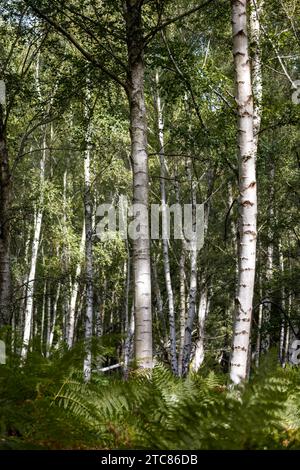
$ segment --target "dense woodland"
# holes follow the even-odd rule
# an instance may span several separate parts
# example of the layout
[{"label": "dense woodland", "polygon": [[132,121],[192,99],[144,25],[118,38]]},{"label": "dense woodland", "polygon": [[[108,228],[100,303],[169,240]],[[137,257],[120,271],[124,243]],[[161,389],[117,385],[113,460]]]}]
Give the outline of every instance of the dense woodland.
[{"label": "dense woodland", "polygon": [[[170,449],[300,449],[300,296],[300,188],[300,4],[295,0],[69,0],[0,0],[0,331],[4,352],[0,366],[0,449],[108,449],[141,448]],[[151,239],[150,208],[154,204],[161,206],[161,228],[168,223],[167,208],[174,204],[191,206],[193,228],[197,204],[203,207],[203,247],[172,236],[176,223],[171,217],[171,237]],[[106,204],[119,210],[124,198],[147,209],[138,222],[147,236],[122,237],[119,231],[106,239],[98,236],[99,206]],[[134,223],[140,214],[134,209],[130,217]]]}]

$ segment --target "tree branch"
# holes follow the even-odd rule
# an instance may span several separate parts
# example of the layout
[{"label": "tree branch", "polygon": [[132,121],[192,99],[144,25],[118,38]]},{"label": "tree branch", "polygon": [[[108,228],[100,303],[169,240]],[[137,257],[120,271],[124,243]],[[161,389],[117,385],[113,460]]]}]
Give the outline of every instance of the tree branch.
[{"label": "tree branch", "polygon": [[144,45],[146,45],[152,38],[156,33],[162,30],[167,26],[184,18],[198,11],[214,1],[216,0],[207,0],[207,1],[175,17],[165,20],[163,23],[159,24],[150,31],[144,38]]},{"label": "tree branch", "polygon": [[85,58],[91,63],[101,70],[105,74],[118,84],[123,87],[127,94],[127,87],[126,83],[121,80],[118,76],[104,66],[97,60],[93,56],[93,55],[82,46],[73,35],[52,18],[51,18],[40,10],[40,9],[36,7],[31,4],[30,0],[25,0],[26,2],[38,16],[47,22],[65,37]]}]

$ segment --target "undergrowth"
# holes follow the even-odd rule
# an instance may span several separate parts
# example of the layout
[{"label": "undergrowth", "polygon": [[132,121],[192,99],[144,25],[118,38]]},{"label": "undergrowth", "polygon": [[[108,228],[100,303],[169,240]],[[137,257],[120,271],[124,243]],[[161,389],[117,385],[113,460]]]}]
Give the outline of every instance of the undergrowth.
[{"label": "undergrowth", "polygon": [[38,354],[31,354],[21,367],[18,359],[10,357],[7,364],[0,366],[0,449],[179,449],[300,449],[300,375],[297,368],[288,367],[284,369],[278,367],[272,355],[268,356],[259,370],[254,373],[250,382],[243,388],[231,390],[226,383],[226,376],[212,372],[193,375],[184,380],[175,378],[167,368],[161,365],[156,366],[151,374],[132,371],[126,382],[117,373],[105,374],[94,373],[91,384],[85,384],[82,379],[82,372],[73,364],[81,364],[77,352],[58,352],[49,360]]}]

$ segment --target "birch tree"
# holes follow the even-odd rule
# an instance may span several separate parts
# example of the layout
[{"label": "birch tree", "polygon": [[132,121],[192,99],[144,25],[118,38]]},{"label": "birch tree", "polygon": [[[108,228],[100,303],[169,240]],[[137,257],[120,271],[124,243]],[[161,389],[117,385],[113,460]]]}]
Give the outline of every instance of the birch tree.
[{"label": "birch tree", "polygon": [[208,289],[206,285],[202,289],[199,303],[198,312],[198,337],[195,348],[195,352],[193,360],[191,364],[191,371],[197,372],[200,368],[204,360],[205,354],[204,346],[205,332],[205,322],[209,307]]},{"label": "birch tree", "polygon": [[87,87],[85,107],[85,118],[87,125],[85,137],[85,143],[86,147],[84,155],[84,203],[85,225],[85,274],[86,278],[85,282],[86,286],[86,301],[85,324],[85,330],[86,352],[83,368],[85,381],[89,381],[91,377],[92,358],[91,345],[91,341],[93,333],[93,297],[94,293],[93,282],[93,234],[92,211],[91,177],[91,172],[90,168],[91,162],[92,115],[90,110],[91,106],[91,92],[89,88],[89,83],[87,83]]},{"label": "birch tree", "polygon": [[[131,149],[131,154],[133,170],[133,204],[142,209],[140,216],[140,228],[141,234],[133,242],[134,301],[135,309],[135,358],[140,368],[152,368],[153,361],[152,342],[151,284],[150,237],[148,207],[149,202],[148,185],[149,185],[147,143],[147,120],[144,93],[144,45],[142,21],[142,2],[134,0],[126,0],[125,7],[125,13],[128,60],[128,82],[127,93],[129,101],[130,117]],[[136,211],[134,217],[138,216]]]},{"label": "birch tree", "polygon": [[0,79],[0,327],[9,323],[10,317],[11,285],[10,256],[10,218],[9,211],[11,196],[11,176],[7,144],[6,129],[6,118],[5,111],[6,95],[5,82]]},{"label": "birch tree", "polygon": [[82,266],[82,258],[84,254],[85,250],[86,231],[85,226],[85,221],[84,219],[83,224],[81,239],[79,249],[79,259],[76,265],[74,282],[71,287],[70,301],[69,305],[69,309],[66,313],[68,314],[67,335],[67,342],[69,349],[73,346],[75,330],[76,310],[76,305],[78,296],[79,288],[79,279],[81,274]]},{"label": "birch tree", "polygon": [[197,201],[196,198],[196,183],[192,173],[192,162],[189,160],[186,167],[187,176],[189,181],[191,197],[192,217],[193,236],[190,242],[190,248],[189,252],[190,262],[190,276],[188,300],[188,308],[185,326],[185,332],[182,359],[182,374],[186,375],[189,368],[192,345],[192,335],[196,309],[197,281],[197,276],[198,268],[197,264],[198,254],[197,241],[195,238],[196,230],[195,226],[196,222],[195,215]]},{"label": "birch tree", "polygon": [[[198,317],[197,319],[198,323],[197,327],[198,337],[195,347],[195,352],[193,360],[191,364],[191,371],[197,372],[200,368],[204,360],[205,354],[204,346],[205,332],[205,326],[206,318],[209,312],[210,302],[208,282],[207,275],[204,270],[202,277],[202,286],[200,283],[200,297],[198,309]],[[209,216],[211,208],[211,198],[213,189],[214,179],[214,172],[210,168],[207,173],[207,183],[208,187],[207,192],[207,198],[204,205],[204,237],[206,237],[208,229],[209,220]]]},{"label": "birch tree", "polygon": [[257,215],[256,167],[255,162],[256,154],[253,118],[253,96],[251,78],[247,24],[247,0],[232,0],[232,30],[234,65],[236,89],[238,143],[239,178],[239,231],[240,235],[239,244],[239,271],[236,301],[235,321],[234,322],[232,352],[230,364],[230,377],[233,383],[237,384],[247,379],[248,371],[248,361],[251,343],[250,343],[256,258]]},{"label": "birch tree", "polygon": [[168,301],[169,319],[171,365],[174,375],[178,374],[177,352],[176,343],[176,336],[175,315],[174,300],[172,284],[170,268],[169,249],[169,240],[167,239],[168,229],[167,201],[166,196],[166,180],[167,176],[164,145],[164,131],[163,108],[161,101],[159,86],[159,72],[157,69],[155,78],[156,80],[156,104],[157,116],[158,134],[159,148],[160,170],[160,183],[161,201],[162,223],[162,240],[163,258],[165,281]]},{"label": "birch tree", "polygon": [[29,343],[32,331],[32,325],[34,301],[34,290],[36,278],[36,272],[38,253],[40,242],[42,224],[43,214],[44,193],[45,171],[46,155],[47,151],[46,134],[47,130],[45,126],[43,141],[43,148],[40,163],[40,181],[41,193],[40,198],[35,210],[34,219],[33,237],[32,242],[30,265],[26,295],[25,306],[24,321],[23,344],[21,353],[21,357],[25,359],[27,355]]}]

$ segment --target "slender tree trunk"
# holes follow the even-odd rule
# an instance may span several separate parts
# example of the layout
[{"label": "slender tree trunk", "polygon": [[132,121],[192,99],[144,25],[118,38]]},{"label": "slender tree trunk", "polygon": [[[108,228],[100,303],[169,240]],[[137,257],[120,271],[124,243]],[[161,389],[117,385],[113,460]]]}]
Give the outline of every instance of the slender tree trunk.
[{"label": "slender tree trunk", "polygon": [[237,384],[246,379],[248,372],[248,361],[251,344],[250,340],[252,317],[256,255],[256,245],[257,231],[256,227],[257,211],[256,176],[255,164],[256,156],[256,148],[254,140],[253,109],[253,101],[249,55],[248,50],[247,19],[247,0],[232,0],[232,17],[233,49],[236,87],[236,97],[238,116],[237,122],[238,136],[239,180],[239,230],[240,234],[239,247],[239,276],[237,289],[235,321],[234,323],[232,352],[230,366],[230,376],[233,383]]},{"label": "slender tree trunk", "polygon": [[58,284],[55,297],[55,299],[53,304],[53,308],[52,321],[49,326],[49,333],[48,346],[47,355],[49,356],[53,343],[55,329],[57,317],[58,302],[59,300],[61,288],[61,284],[59,282]]},{"label": "slender tree trunk", "polygon": [[[260,366],[259,365],[261,352],[261,334],[263,319],[263,306],[260,302],[258,313],[257,335],[256,342],[255,363],[256,367]],[[260,265],[259,280],[259,296],[261,302],[263,296],[262,283],[262,278],[261,267]]]},{"label": "slender tree trunk", "polygon": [[[257,155],[258,145],[258,136],[261,126],[262,110],[263,87],[261,57],[261,34],[260,19],[263,7],[263,0],[250,0],[250,33],[252,48],[252,56],[251,60],[252,78],[254,100],[253,117],[254,138],[255,152],[255,156]],[[257,368],[259,364],[262,346],[262,331],[264,315],[264,307],[261,303],[259,306],[257,335],[255,361]],[[259,282],[260,298],[261,300],[263,295],[262,288],[262,279],[261,266],[260,268]],[[271,308],[269,304],[267,308]]]},{"label": "slender tree trunk", "polygon": [[202,290],[199,304],[198,317],[198,339],[196,343],[195,354],[194,358],[191,364],[191,370],[196,373],[200,368],[204,360],[205,353],[204,352],[205,325],[206,315],[207,317],[209,303],[208,294],[208,289],[206,285],[205,285]]},{"label": "slender tree trunk", "polygon": [[107,289],[107,280],[105,277],[103,284],[100,300],[99,305],[99,318],[101,322],[101,328],[97,330],[97,337],[102,335],[105,330],[105,323],[106,325],[105,318],[106,309]]},{"label": "slender tree trunk", "polygon": [[[290,335],[291,331],[290,326],[287,321],[285,336],[284,345],[284,365],[289,362],[290,359],[289,355],[290,339]],[[292,304],[292,294],[290,291],[287,303],[288,309],[287,313],[289,318],[290,318],[291,314]]]},{"label": "slender tree trunk", "polygon": [[190,358],[192,347],[192,336],[196,307],[197,278],[197,249],[193,248],[190,252],[190,261],[191,269],[190,276],[189,299],[188,312],[186,324],[185,329],[185,333],[183,353],[183,357],[182,374],[186,375],[188,371],[190,362]]},{"label": "slender tree trunk", "polygon": [[151,288],[151,273],[148,204],[148,180],[147,129],[145,100],[144,95],[144,63],[143,52],[144,48],[142,26],[142,3],[138,0],[126,0],[125,7],[125,13],[127,32],[128,64],[129,69],[127,82],[130,113],[131,155],[133,170],[133,204],[138,204],[133,217],[136,218],[140,209],[139,217],[141,233],[133,242],[134,301],[135,307],[135,356],[138,367],[143,368],[152,368],[153,364],[152,339]]},{"label": "slender tree trunk", "polygon": [[95,322],[95,336],[98,338],[102,337],[104,329],[104,315],[105,299],[102,298],[102,296],[105,297],[106,293],[103,285],[103,290],[101,294],[98,295],[98,314],[96,315]]},{"label": "slender tree trunk", "polygon": [[125,352],[126,340],[128,333],[130,320],[129,315],[129,307],[131,279],[131,260],[129,244],[127,238],[125,241],[126,244],[127,258],[124,264],[124,319],[123,332],[124,336],[123,349],[123,356],[125,359]]},{"label": "slender tree trunk", "polygon": [[40,163],[40,183],[41,193],[39,202],[35,212],[34,223],[34,230],[32,244],[31,259],[26,298],[26,302],[24,326],[23,343],[21,352],[21,356],[24,360],[27,355],[28,346],[31,334],[31,328],[33,317],[34,293],[36,270],[42,224],[43,212],[44,190],[45,171],[46,153],[47,142],[46,135],[47,130],[45,125],[42,147],[42,155]]},{"label": "slender tree trunk", "polygon": [[[285,358],[284,349],[286,329],[287,325],[286,318],[282,316],[280,328],[279,349],[279,359],[282,366],[286,365],[285,364]],[[285,268],[284,265],[284,260],[281,241],[280,240],[278,245],[279,259],[279,267],[282,278],[284,275]],[[282,284],[281,289],[281,306],[284,312],[286,312],[285,290],[284,285],[285,284]]]},{"label": "slender tree trunk", "polygon": [[126,333],[126,337],[124,347],[124,361],[123,370],[124,378],[126,381],[128,377],[129,367],[131,357],[132,349],[132,345],[134,334],[135,326],[134,305],[132,305],[132,309],[129,323],[128,324],[128,328]]},{"label": "slender tree trunk", "polygon": [[178,360],[178,375],[182,377],[182,365],[184,344],[186,323],[186,286],[185,263],[185,259],[186,255],[185,250],[183,242],[182,245],[179,263],[179,280],[180,284],[179,288],[180,302],[180,321],[179,319],[180,327],[179,349]]},{"label": "slender tree trunk", "polygon": [[10,215],[9,215],[11,195],[11,177],[9,163],[9,158],[6,139],[6,135],[4,111],[4,100],[0,104],[0,328],[4,325],[8,325],[10,321],[11,291],[10,251]]},{"label": "slender tree trunk", "polygon": [[[205,353],[204,348],[205,324],[209,309],[210,299],[209,301],[208,281],[206,273],[204,273],[203,276],[202,286],[199,304],[198,313],[198,339],[196,343],[194,359],[191,364],[191,370],[197,372],[201,366],[204,360]],[[207,183],[208,181],[207,199],[204,206],[204,236],[205,238],[208,230],[209,216],[211,208],[211,199],[210,197],[212,193],[214,182],[214,173],[211,169],[208,173]]]},{"label": "slender tree trunk", "polygon": [[85,139],[86,143],[86,148],[84,158],[84,178],[85,182],[84,191],[84,202],[85,224],[85,244],[86,286],[86,304],[85,327],[86,354],[83,367],[85,380],[89,381],[91,377],[91,365],[92,359],[91,342],[93,331],[93,242],[92,238],[93,234],[92,213],[92,200],[91,187],[90,170],[91,148],[91,116],[88,107],[90,100],[90,92],[87,88],[87,96],[85,112],[85,116],[88,122]]},{"label": "slender tree trunk", "polygon": [[[157,314],[157,319],[158,323],[161,327],[161,329],[163,337],[164,344],[167,344],[168,338],[167,332],[166,321],[164,314],[163,301],[159,284],[157,270],[156,261],[153,256],[151,260],[152,270],[152,279],[154,294],[155,294],[156,306],[155,310]],[[160,328],[157,329],[160,331]]]},{"label": "slender tree trunk", "polygon": [[[289,358],[290,338],[291,334],[289,321],[285,318],[283,318],[281,326],[281,334],[280,339],[282,340],[282,344],[280,348],[281,354],[281,364],[283,368],[289,362],[290,356]],[[288,291],[283,284],[281,291],[282,300],[281,303],[283,309],[285,312],[289,320],[291,318],[292,300],[292,291]],[[282,244],[280,241],[279,246],[279,258],[281,274],[284,275],[284,271],[288,268],[291,272],[291,260],[290,255],[288,261],[288,266],[285,265],[284,260],[282,249]],[[287,301],[285,299],[287,295]]]},{"label": "slender tree trunk", "polygon": [[25,269],[27,269],[27,273],[22,276],[22,296],[20,304],[19,313],[19,329],[18,327],[20,337],[24,336],[23,335],[24,327],[24,320],[26,304],[26,295],[28,283],[28,279],[29,263],[28,255],[30,246],[31,236],[31,227],[29,227],[27,236],[25,244],[24,257],[25,265]]},{"label": "slender tree trunk", "polygon": [[[186,285],[186,275],[185,270],[186,256],[185,241],[182,237],[181,243],[181,247],[179,263],[179,287],[180,303],[179,326],[179,337],[178,360],[178,374],[181,378],[183,372],[182,368],[183,362],[183,355],[185,336],[185,331],[187,318]],[[176,171],[175,174],[174,179],[175,183],[174,186],[175,192],[176,202],[179,206],[180,202],[180,186],[178,181]]]},{"label": "slender tree trunk", "polygon": [[275,172],[275,168],[273,160],[270,164],[271,165],[270,170],[269,181],[270,185],[269,190],[268,223],[268,243],[267,248],[266,271],[266,278],[267,286],[264,305],[263,306],[263,330],[265,330],[265,334],[262,340],[261,348],[262,352],[267,352],[270,347],[270,333],[268,332],[268,328],[270,323],[272,310],[271,285],[273,274],[274,241],[274,234],[272,226],[274,222],[274,202],[275,192],[274,188]]},{"label": "slender tree trunk", "polygon": [[41,322],[41,352],[43,355],[44,351],[44,340],[45,322],[45,315],[46,307],[47,289],[47,281],[45,281],[43,291],[42,309]]},{"label": "slender tree trunk", "polygon": [[[65,281],[62,287],[62,306],[63,310],[62,314],[63,318],[63,337],[70,348],[69,335],[70,311],[71,309],[70,302],[72,295],[72,282],[70,272],[70,249],[68,233],[68,201],[67,197],[68,181],[68,172],[66,168],[63,175],[63,231],[64,241],[62,249],[62,270]],[[72,128],[73,123],[71,119],[70,125]],[[76,297],[75,299],[75,306],[76,304]]]},{"label": "slender tree trunk", "polygon": [[168,227],[167,205],[165,179],[167,175],[165,159],[164,142],[164,131],[163,112],[161,102],[159,86],[159,72],[156,70],[156,106],[158,126],[159,153],[160,163],[160,186],[161,198],[162,220],[162,238],[163,260],[165,280],[168,302],[169,320],[171,367],[174,374],[178,376],[178,368],[176,344],[176,332],[175,317],[174,300],[171,276],[170,268],[169,249],[169,240],[167,239]]},{"label": "slender tree trunk", "polygon": [[[189,253],[190,257],[190,280],[189,291],[188,310],[185,328],[185,334],[183,351],[182,370],[182,374],[186,375],[189,368],[192,345],[192,334],[196,308],[197,280],[197,264],[198,252],[196,240],[191,240]],[[193,213],[193,230],[195,234],[195,221],[196,199],[196,188],[194,179],[192,173],[191,161],[189,161],[187,167],[187,174],[190,185],[192,209]]]},{"label": "slender tree trunk", "polygon": [[84,252],[85,242],[86,237],[85,226],[85,222],[84,220],[83,225],[81,240],[80,244],[79,253],[80,258],[76,266],[75,277],[74,282],[71,289],[71,295],[70,299],[68,319],[67,334],[67,343],[69,348],[73,347],[74,340],[75,326],[76,306],[79,289],[79,280],[81,273],[81,259]]},{"label": "slender tree trunk", "polygon": [[10,348],[12,355],[13,353],[14,355],[16,342],[15,343],[16,335],[16,330],[17,324],[16,315],[16,311],[14,310],[12,314],[11,323],[11,343]]},{"label": "slender tree trunk", "polygon": [[51,311],[52,307],[51,288],[51,283],[49,283],[49,288],[47,296],[47,313],[46,320],[47,318],[46,327],[46,355],[48,358],[49,346],[50,333],[51,325]]}]

